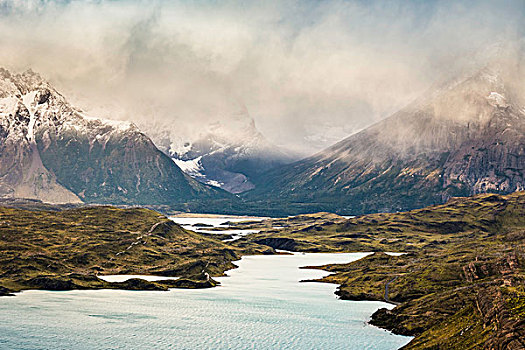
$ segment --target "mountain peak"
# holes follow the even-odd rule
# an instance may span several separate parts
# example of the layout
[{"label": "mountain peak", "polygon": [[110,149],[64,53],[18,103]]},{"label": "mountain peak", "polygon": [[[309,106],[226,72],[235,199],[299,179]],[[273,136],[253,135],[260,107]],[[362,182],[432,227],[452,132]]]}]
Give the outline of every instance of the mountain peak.
[{"label": "mountain peak", "polygon": [[224,193],[204,186],[189,178],[165,155],[155,147],[151,140],[131,122],[108,120],[89,116],[69,104],[67,100],[39,75],[31,70],[17,75],[1,68],[0,73],[0,196],[20,197],[41,199],[51,202],[73,202],[149,204],[179,203],[199,197],[225,197]]},{"label": "mountain peak", "polygon": [[[30,69],[29,69],[22,73],[12,73],[4,68],[0,68],[0,96],[11,95],[24,95],[33,91],[54,90],[48,82],[37,73]],[[54,92],[58,94],[55,90]]]},{"label": "mountain peak", "polygon": [[463,75],[426,93],[413,103],[389,117],[311,157],[266,175],[264,183],[246,196],[251,199],[267,201],[276,197],[303,209],[309,205],[313,211],[330,210],[351,214],[381,211],[395,211],[415,208],[442,202],[452,196],[463,196],[486,192],[506,193],[525,189],[525,111],[520,99],[521,91],[516,82],[523,81],[523,71],[492,64],[472,73]]},{"label": "mountain peak", "polygon": [[203,183],[222,188],[233,193],[240,193],[252,189],[254,180],[265,171],[290,162],[292,157],[273,145],[259,132],[253,119],[245,106],[241,104],[235,108],[227,109],[228,114],[218,113],[216,117],[210,117],[207,123],[201,126],[198,131],[184,136],[180,130],[173,127],[177,123],[149,123],[143,126],[152,137],[157,146],[173,159],[176,164],[187,174]]}]

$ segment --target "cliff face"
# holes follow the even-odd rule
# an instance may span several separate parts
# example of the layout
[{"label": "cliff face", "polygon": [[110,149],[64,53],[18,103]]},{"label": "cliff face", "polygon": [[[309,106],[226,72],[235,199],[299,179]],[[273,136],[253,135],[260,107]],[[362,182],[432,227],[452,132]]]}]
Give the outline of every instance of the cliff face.
[{"label": "cliff face", "polygon": [[489,191],[501,192],[505,193],[524,189],[525,183],[524,171],[525,167],[525,122],[523,110],[519,111],[509,108],[499,108],[494,111],[494,115],[484,128],[480,128],[477,135],[466,140],[448,157],[443,167],[443,187],[451,186],[458,182],[463,184],[470,195]]},{"label": "cliff face", "polygon": [[49,202],[78,202],[126,204],[171,204],[207,198],[226,198],[226,193],[198,183],[184,174],[171,159],[158,150],[147,136],[131,123],[105,120],[89,117],[70,105],[65,98],[39,76],[31,71],[18,75],[2,70],[0,74],[0,185],[0,196],[34,198]]},{"label": "cliff face", "polygon": [[49,202],[57,203],[66,202],[80,202],[79,198],[72,192],[57,182],[57,177],[44,166],[39,154],[34,136],[35,124],[35,114],[31,113],[29,106],[42,104],[49,96],[44,86],[41,91],[30,89],[32,84],[39,85],[34,75],[30,72],[15,77],[5,70],[0,70],[0,195],[2,196],[44,199]]},{"label": "cliff face", "polygon": [[247,200],[272,203],[285,203],[291,212],[325,210],[355,214],[371,212],[404,210],[442,202],[453,196],[490,192],[508,193],[525,188],[525,109],[520,103],[522,98],[512,84],[507,83],[508,74],[497,68],[486,68],[473,75],[450,83],[429,93],[394,115],[364,130],[309,158],[269,173],[264,183],[246,196]]}]

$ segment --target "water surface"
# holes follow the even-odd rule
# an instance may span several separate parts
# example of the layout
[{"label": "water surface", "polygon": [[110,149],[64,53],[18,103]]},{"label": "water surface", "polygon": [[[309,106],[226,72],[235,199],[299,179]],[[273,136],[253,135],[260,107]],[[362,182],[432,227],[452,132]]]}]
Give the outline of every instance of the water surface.
[{"label": "water surface", "polygon": [[172,280],[175,280],[179,278],[177,277],[156,276],[152,275],[98,275],[98,278],[108,282],[124,282],[130,279],[140,278],[141,279],[148,281]]},{"label": "water surface", "polygon": [[14,297],[0,297],[0,349],[7,349],[372,349],[376,350],[397,349],[407,343],[411,338],[395,335],[367,324],[370,315],[379,307],[392,307],[388,304],[379,302],[354,302],[337,300],[334,294],[335,285],[319,283],[299,283],[298,280],[321,277],[326,271],[298,269],[298,266],[348,262],[363,257],[366,253],[346,254],[300,254],[284,256],[247,256],[237,263],[241,268],[227,272],[231,277],[218,278],[223,285],[213,289],[190,290],[175,289],[168,292],[104,290],[55,292],[45,291],[26,291]]},{"label": "water surface", "polygon": [[[239,217],[235,216],[213,217],[206,217],[193,216],[189,217],[170,217],[170,219],[184,228],[195,232],[220,235],[231,235],[231,239],[226,239],[223,241],[228,242],[233,241],[250,234],[260,232],[260,230],[246,229],[232,229],[216,231],[209,229],[212,228],[227,228],[231,227],[225,223],[230,222],[255,221],[262,221],[267,218],[261,217]],[[209,225],[211,226],[193,226],[197,224],[202,224]]]}]

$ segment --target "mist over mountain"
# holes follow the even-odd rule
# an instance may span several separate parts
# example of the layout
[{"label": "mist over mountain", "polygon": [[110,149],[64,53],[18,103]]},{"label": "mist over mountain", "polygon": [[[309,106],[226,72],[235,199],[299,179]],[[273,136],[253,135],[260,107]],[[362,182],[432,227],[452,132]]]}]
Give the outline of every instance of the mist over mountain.
[{"label": "mist over mountain", "polygon": [[225,192],[199,183],[183,173],[170,158],[157,149],[150,139],[131,123],[94,118],[71,106],[65,98],[35,72],[27,71],[22,74],[13,74],[4,69],[0,69],[0,196],[30,198],[56,203],[73,202],[122,204],[165,205],[176,207],[195,200],[229,198]]},{"label": "mist over mountain", "polygon": [[195,136],[186,135],[173,129],[170,125],[155,123],[145,124],[141,127],[150,135],[157,146],[164,152],[169,155],[184,172],[200,182],[222,188],[233,193],[241,193],[254,188],[254,182],[258,181],[261,174],[300,158],[270,143],[257,129],[254,122],[245,107],[241,107],[239,111],[229,116],[218,119],[214,122],[202,126],[199,133]]},{"label": "mist over mountain", "polygon": [[[225,2],[143,1],[25,1],[1,0],[0,5],[0,64],[14,73],[34,68],[68,96],[68,103],[92,115],[116,121],[113,131],[98,130],[112,123],[77,122],[94,129],[69,143],[70,131],[63,142],[48,135],[61,134],[75,119],[67,108],[57,112],[62,124],[42,122],[51,132],[41,132],[37,120],[33,136],[24,135],[26,121],[34,107],[28,96],[20,110],[16,128],[3,146],[7,151],[4,193],[41,197],[31,185],[36,177],[14,175],[19,173],[44,174],[40,189],[57,201],[97,201],[101,198],[117,202],[149,195],[148,201],[169,202],[178,198],[189,198],[217,190],[200,184],[211,184],[235,193],[243,193],[256,203],[298,202],[310,211],[310,204],[320,202],[319,208],[355,211],[393,210],[436,202],[455,194],[467,194],[482,191],[509,191],[520,186],[520,158],[513,159],[522,141],[519,135],[502,127],[506,122],[519,132],[523,96],[523,79],[510,80],[501,70],[488,74],[503,82],[504,89],[483,80],[462,90],[469,78],[477,75],[497,50],[515,51],[514,56],[522,55],[525,7],[522,0],[494,1],[349,1],[255,2]],[[110,186],[98,169],[109,167],[88,165],[98,156],[107,156],[105,148],[90,148],[99,133],[114,142],[116,155],[135,166],[124,169],[115,159],[111,167],[120,167],[126,187],[115,180]],[[142,169],[157,169],[156,158],[161,159],[163,181],[173,182],[145,192],[136,188],[138,172],[144,185]],[[508,111],[497,117],[492,104],[509,104]],[[307,159],[289,166],[290,155],[298,154]],[[489,155],[468,151],[467,147],[491,150]],[[11,154],[18,144],[22,150],[16,162]],[[117,125],[131,125],[127,132],[117,132]],[[144,147],[135,160],[133,153],[139,144]],[[518,162],[516,175],[510,174],[511,164]],[[400,192],[382,199],[378,193]],[[434,86],[438,81],[450,81],[442,87]],[[32,157],[35,147],[39,152],[39,159]],[[393,175],[390,183],[379,178]],[[502,66],[518,65],[509,61]],[[133,147],[123,151],[130,141]]]},{"label": "mist over mountain", "polygon": [[245,195],[247,199],[255,202],[258,207],[272,207],[293,212],[318,211],[323,210],[349,214],[400,211],[443,202],[453,196],[466,196],[486,192],[508,193],[525,189],[525,112],[523,83],[525,76],[523,55],[513,55],[501,57],[474,73],[463,74],[443,85],[430,90],[414,102],[388,118],[342,141],[311,157],[268,173],[260,185]]},{"label": "mist over mountain", "polygon": [[203,126],[208,129],[218,118],[226,128],[240,105],[246,106],[258,129],[272,144],[309,156],[394,113],[423,93],[435,82],[455,75],[472,65],[479,50],[495,43],[520,40],[523,35],[524,4],[522,0],[488,1],[378,1],[243,1],[240,7],[236,1],[79,1],[1,0],[0,5],[0,65],[14,71],[23,71],[30,68],[40,73],[68,97],[73,104],[92,114],[109,119],[132,121],[136,124],[157,122],[170,128],[170,134],[182,133],[185,139],[197,140]]}]

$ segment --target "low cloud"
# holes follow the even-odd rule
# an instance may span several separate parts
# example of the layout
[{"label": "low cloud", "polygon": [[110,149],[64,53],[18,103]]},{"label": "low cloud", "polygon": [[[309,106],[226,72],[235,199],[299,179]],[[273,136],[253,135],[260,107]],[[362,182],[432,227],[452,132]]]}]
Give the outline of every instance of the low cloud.
[{"label": "low cloud", "polygon": [[386,116],[408,103],[435,83],[473,64],[471,59],[495,44],[523,40],[524,1],[401,1],[395,2],[373,1],[195,1],[0,1],[0,65],[17,71],[31,68],[49,79],[81,107],[105,117],[134,120],[144,124],[154,121],[170,126],[172,132],[190,138],[208,123],[221,119],[227,126],[229,117],[246,108],[266,137],[276,144],[306,153],[314,152]]}]

